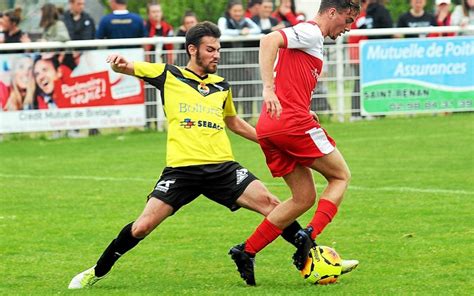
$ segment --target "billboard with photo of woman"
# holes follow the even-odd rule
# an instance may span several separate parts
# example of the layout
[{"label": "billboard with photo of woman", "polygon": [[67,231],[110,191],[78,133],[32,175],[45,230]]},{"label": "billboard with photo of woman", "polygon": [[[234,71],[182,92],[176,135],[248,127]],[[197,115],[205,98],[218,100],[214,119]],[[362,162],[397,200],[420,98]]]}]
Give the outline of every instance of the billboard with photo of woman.
[{"label": "billboard with photo of woman", "polygon": [[[143,82],[133,77],[123,75],[113,72],[105,61],[106,57],[117,50],[94,50],[85,52],[59,53],[4,54],[0,56],[0,133],[31,131],[42,131],[64,129],[97,128],[124,126],[141,126],[145,124],[144,89]],[[143,49],[120,49],[121,53],[135,60],[143,60]]]}]

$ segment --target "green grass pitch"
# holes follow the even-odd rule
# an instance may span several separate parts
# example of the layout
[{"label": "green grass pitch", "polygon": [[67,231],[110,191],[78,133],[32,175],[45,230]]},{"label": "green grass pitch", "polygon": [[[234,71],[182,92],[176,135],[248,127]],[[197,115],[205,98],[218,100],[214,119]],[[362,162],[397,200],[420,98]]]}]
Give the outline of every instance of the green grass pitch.
[{"label": "green grass pitch", "polygon": [[[280,238],[257,256],[256,275],[258,287],[245,287],[227,253],[228,249],[248,236],[262,219],[258,214],[244,210],[233,213],[203,198],[197,200],[166,221],[137,247],[120,260],[106,279],[87,291],[69,291],[66,286],[75,274],[93,265],[103,250],[123,226],[138,216],[164,165],[166,134],[153,132],[134,132],[79,139],[64,139],[56,140],[11,138],[0,144],[0,295],[11,295],[308,295],[470,295],[474,289],[473,259],[474,241],[474,113],[466,114],[389,118],[353,123],[327,123],[323,125],[336,140],[351,169],[352,181],[338,215],[318,239],[319,244],[335,247],[342,257],[360,259],[360,268],[329,286],[312,286],[305,283],[290,262],[293,249]],[[236,159],[262,179],[273,193],[285,200],[290,193],[281,179],[272,179],[265,165],[263,155],[256,144],[232,135],[231,139]],[[324,187],[324,180],[316,174],[316,181],[319,193]],[[299,219],[306,226],[315,208]]]}]

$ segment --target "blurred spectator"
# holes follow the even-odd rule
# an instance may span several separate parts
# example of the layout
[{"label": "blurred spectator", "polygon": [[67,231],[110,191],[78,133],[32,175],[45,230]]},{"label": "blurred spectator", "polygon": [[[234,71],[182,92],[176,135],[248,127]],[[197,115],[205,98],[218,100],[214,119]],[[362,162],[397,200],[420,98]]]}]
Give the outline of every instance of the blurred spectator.
[{"label": "blurred spectator", "polygon": [[[366,10],[366,14],[365,25],[367,29],[386,28],[393,28],[393,23],[392,18],[389,12],[384,5],[384,0],[368,0],[368,5]],[[380,35],[378,36],[373,36],[367,37],[370,39],[382,39],[391,38],[391,35]]]},{"label": "blurred spectator", "polygon": [[243,5],[239,2],[235,1],[231,1],[228,5],[224,17],[219,18],[218,22],[218,26],[222,34],[228,36],[233,36],[259,34],[261,33],[260,29],[251,19],[244,16]]},{"label": "blurred spectator", "polygon": [[[359,50],[359,44],[361,40],[368,40],[367,36],[349,36],[347,42],[351,45],[349,48],[349,55],[351,64],[354,71],[354,76],[356,77],[354,81],[354,85],[351,104],[352,102],[352,115],[351,120],[356,120],[361,118],[360,107],[360,79]],[[368,0],[361,0],[361,7],[359,16],[354,21],[351,26],[351,30],[362,29],[366,29],[366,13],[368,5]]]},{"label": "blurred spectator", "polygon": [[454,10],[452,14],[451,20],[451,24],[454,25],[461,26],[474,25],[474,0],[462,0],[461,5],[457,5]]},{"label": "blurred spectator", "polygon": [[48,3],[43,5],[41,9],[41,14],[42,12],[40,23],[40,27],[44,29],[41,37],[41,41],[62,41],[62,42],[70,40],[70,37],[67,29],[63,21],[59,20],[59,13],[57,7],[53,4]]},{"label": "blurred spectator", "polygon": [[110,5],[113,12],[103,17],[100,21],[96,34],[96,39],[113,39],[146,37],[147,33],[145,28],[143,19],[139,15],[128,12],[127,7],[126,0],[109,0]]},{"label": "blurred spectator", "polygon": [[4,24],[3,17],[3,12],[0,11],[0,43],[4,43],[5,38],[4,29],[3,22]]},{"label": "blurred spectator", "polygon": [[69,0],[70,9],[64,13],[64,22],[68,30],[71,40],[86,40],[95,39],[95,25],[94,21],[90,15],[84,11],[85,4],[85,0]]},{"label": "blurred spectator", "polygon": [[[2,22],[4,37],[4,43],[12,43],[27,42],[31,42],[27,34],[22,32],[22,31],[19,27],[21,20],[21,13],[22,9],[18,7],[12,10],[9,10],[4,13],[2,18]],[[8,52],[13,53],[13,50]],[[20,51],[14,51],[17,52],[22,52]]]},{"label": "blurred spectator", "polygon": [[261,7],[262,1],[263,0],[249,0],[247,6],[247,8],[245,12],[245,17],[250,18],[252,18],[259,15]]},{"label": "blurred spectator", "polygon": [[285,28],[285,24],[283,22],[279,22],[276,18],[272,17],[271,15],[273,11],[273,0],[263,0],[261,3],[259,14],[253,17],[252,20],[260,27],[262,34],[267,34],[273,31]]},{"label": "blurred spectator", "polygon": [[[198,19],[195,13],[191,11],[186,11],[182,19],[181,25],[177,33],[177,36],[181,36],[184,37],[188,31],[188,30],[194,26],[198,23]],[[175,61],[176,65],[181,66],[185,66],[187,63],[188,57],[186,52],[179,52],[181,53],[177,53],[177,60]],[[182,50],[186,49],[185,48],[185,44],[183,43],[180,48]]]},{"label": "blurred spectator", "polygon": [[2,110],[7,111],[28,110],[33,108],[33,97],[35,88],[35,84],[32,73],[33,61],[32,57],[28,55],[19,55],[12,61],[11,78],[11,83],[8,89],[9,94],[5,96],[2,101]]},{"label": "blurred spectator", "polygon": [[[416,28],[423,27],[437,26],[436,17],[432,14],[425,11],[424,9],[426,5],[426,0],[410,0],[411,9],[407,12],[403,14],[399,17],[397,27],[401,28],[404,27]],[[408,38],[419,37],[427,37],[436,36],[436,34],[428,34],[422,33],[420,34],[407,34],[404,36]],[[402,35],[397,35],[397,37],[402,37]]]},{"label": "blurred spectator", "polygon": [[146,23],[146,28],[149,33],[148,36],[151,37],[157,36],[168,37],[172,37],[174,34],[172,26],[163,20],[163,13],[162,8],[160,4],[147,4],[147,10],[148,20]]},{"label": "blurred spectator", "polygon": [[[147,10],[148,20],[145,25],[148,32],[148,37],[156,37],[154,36],[163,37],[172,37],[174,34],[172,26],[163,20],[163,13],[162,8],[160,4],[147,4]],[[168,54],[164,56],[168,59],[162,62],[173,64],[172,53],[168,53]],[[163,44],[162,50],[173,50],[173,44]],[[145,47],[147,51],[153,51],[155,47],[150,45]]]},{"label": "blurred spectator", "polygon": [[[186,11],[182,19],[181,26],[180,26],[178,31],[177,36],[182,36],[184,37],[189,29],[196,25],[198,23],[198,19],[195,13],[191,11]],[[185,48],[183,44],[183,49]]]},{"label": "blurred spectator", "polygon": [[[450,10],[451,0],[436,0],[436,17],[437,25],[440,26],[450,26],[451,24],[451,15]],[[438,35],[441,36],[455,36],[455,33],[442,33]]]},{"label": "blurred spectator", "polygon": [[287,28],[295,25],[305,20],[305,16],[304,15],[300,13],[301,14],[296,13],[295,9],[295,5],[293,0],[281,0],[280,4],[277,9],[277,10],[271,15],[279,21],[277,22],[283,22]]},{"label": "blurred spectator", "polygon": [[[248,67],[242,68],[241,65],[258,63],[257,55],[253,55],[249,52],[240,50],[232,50],[221,54],[224,64],[240,65],[236,67],[223,70],[221,75],[227,78],[233,88],[233,93],[235,98],[250,98],[255,96],[256,92],[255,85],[245,84],[245,82],[257,79],[257,71]],[[241,36],[256,35],[261,33],[260,28],[250,19],[245,17],[243,6],[239,1],[231,1],[228,5],[224,17],[219,18],[218,22],[218,26],[223,36]],[[242,114],[244,119],[248,120],[252,113],[252,106],[253,102],[249,99],[248,101],[241,102],[234,100],[236,110]],[[253,46],[253,42],[246,44],[242,41],[236,41],[232,42],[223,42],[221,47],[226,47],[241,48],[245,46]],[[243,110],[239,110],[239,106],[243,106]],[[242,83],[235,84],[238,81]]]}]

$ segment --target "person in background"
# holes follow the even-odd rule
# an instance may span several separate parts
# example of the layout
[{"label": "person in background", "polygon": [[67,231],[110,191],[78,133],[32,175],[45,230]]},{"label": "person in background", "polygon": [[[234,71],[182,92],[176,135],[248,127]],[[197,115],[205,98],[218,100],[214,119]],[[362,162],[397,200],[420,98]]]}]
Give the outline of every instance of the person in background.
[{"label": "person in background", "polygon": [[218,23],[219,28],[223,36],[238,36],[255,35],[261,33],[260,28],[249,18],[245,17],[244,13],[243,6],[239,1],[230,1],[227,7],[226,11],[225,16],[219,18]]},{"label": "person in background", "polygon": [[4,25],[3,16],[3,12],[0,11],[0,43],[4,43],[5,39],[4,27],[3,23]]},{"label": "person in background", "polygon": [[263,0],[260,7],[259,14],[251,18],[260,28],[263,34],[267,34],[273,31],[275,31],[286,27],[284,23],[279,21],[275,18],[271,16],[273,11],[273,0]]},{"label": "person in background", "polygon": [[[148,37],[156,37],[154,36],[163,37],[171,37],[174,35],[173,28],[170,24],[163,20],[163,12],[162,8],[160,4],[147,4],[147,11],[148,19],[145,24],[146,29],[148,33]],[[173,63],[172,53],[167,53],[169,54],[162,56],[168,59],[163,62]],[[173,50],[173,44],[163,44],[163,50],[167,50],[169,51]],[[154,51],[154,46],[149,45],[145,47],[147,51]]]},{"label": "person in background", "polygon": [[[468,25],[474,25],[474,0],[462,0],[461,5],[457,5],[454,10],[451,17],[451,25],[460,26],[464,27]],[[465,36],[465,33],[460,34]],[[474,32],[469,33],[472,35],[473,33]]]},{"label": "person in background", "polygon": [[[185,37],[187,32],[198,23],[198,19],[196,15],[193,11],[186,11],[182,19],[181,25],[177,33],[177,36],[184,37]],[[180,66],[184,66],[187,62],[187,55],[185,51],[183,52],[177,53],[176,65]],[[185,45],[184,42],[181,46],[180,50],[185,50]]]},{"label": "person in background", "polygon": [[57,7],[53,4],[48,3],[43,5],[41,9],[41,15],[40,26],[43,30],[43,32],[40,41],[59,41],[63,42],[71,40],[70,39],[69,33],[63,21],[59,19],[59,13]]},{"label": "person in background", "polygon": [[[351,100],[352,106],[352,114],[351,119],[352,121],[361,119],[360,107],[360,79],[359,50],[359,44],[361,40],[368,40],[367,36],[349,36],[347,40],[348,44],[350,45],[349,50],[349,54],[351,66],[354,71],[354,76],[357,77],[354,81],[354,85],[353,92]],[[354,21],[351,26],[351,30],[360,29],[366,29],[366,13],[368,5],[368,0],[361,0],[361,7],[359,16]]]},{"label": "person in background", "polygon": [[[31,41],[27,34],[22,32],[22,30],[18,27],[22,19],[21,16],[22,9],[19,7],[11,10],[7,10],[7,11],[3,13],[2,22],[4,37],[3,43],[12,43],[29,42]],[[10,53],[15,53],[12,51],[7,51]],[[17,52],[23,52],[21,51],[14,51]]]},{"label": "person in background", "polygon": [[[393,21],[389,11],[387,9],[384,4],[384,0],[368,0],[368,5],[366,10],[365,25],[366,29],[389,28],[393,28]],[[368,39],[387,39],[393,37],[390,35],[378,35],[374,36],[369,36]]]},{"label": "person in background", "polygon": [[[410,5],[411,7],[409,11],[401,15],[398,20],[397,27],[401,28],[406,27],[415,28],[424,27],[437,26],[437,22],[436,17],[432,14],[425,11],[426,0],[410,0]],[[423,33],[419,34],[406,34],[405,37],[408,38],[412,38],[421,37],[419,38],[428,37],[432,37],[437,35],[435,34],[426,34]],[[397,33],[396,37],[402,37],[403,35]]]},{"label": "person in background", "polygon": [[86,40],[95,39],[95,34],[96,30],[94,21],[90,15],[84,11],[85,4],[85,0],[69,0],[69,10],[64,13],[64,22],[68,30],[71,40]]},{"label": "person in background", "polygon": [[280,4],[276,10],[272,15],[275,18],[280,22],[283,22],[287,28],[288,27],[293,26],[305,20],[305,15],[296,13],[295,9],[295,5],[293,0],[281,0]]},{"label": "person in background", "polygon": [[[261,33],[260,27],[250,19],[245,17],[242,3],[238,1],[231,1],[228,5],[224,16],[218,19],[218,26],[223,36],[242,36],[257,35]],[[256,96],[256,92],[255,85],[243,84],[233,84],[237,81],[250,81],[257,78],[254,69],[246,68],[242,69],[236,68],[225,69],[226,76],[233,87],[233,93],[236,98],[250,98]],[[226,64],[234,65],[253,64],[257,62],[255,55],[251,55],[246,52],[238,50],[226,52],[223,56],[223,59]],[[249,120],[253,114],[252,109],[253,101],[235,101],[235,107],[245,120]],[[254,41],[235,41],[222,43],[223,47],[241,48],[247,46],[253,47]],[[242,106],[242,110],[238,109]]]},{"label": "person in background", "polygon": [[262,1],[263,0],[249,0],[247,6],[247,8],[245,12],[245,17],[250,18],[250,19],[254,17],[259,15],[261,7]]},{"label": "person in background", "polygon": [[127,0],[109,0],[109,3],[112,10],[112,13],[105,16],[100,20],[98,28],[96,32],[96,39],[110,39],[133,38],[147,37],[147,34],[143,19],[138,15],[134,13],[130,13],[127,9]]},{"label": "person in background", "polygon": [[[450,26],[451,24],[451,11],[450,13],[451,0],[436,0],[436,15],[435,15],[438,27],[439,26]],[[457,34],[453,33],[441,33],[437,36],[454,36]]]},{"label": "person in background", "polygon": [[[182,19],[181,25],[176,35],[176,36],[180,36],[184,37],[189,30],[189,29],[193,27],[198,23],[198,19],[196,15],[193,11],[186,11]],[[185,47],[183,44],[183,49],[185,49]]]},{"label": "person in background", "polygon": [[[69,0],[69,10],[64,13],[64,22],[68,30],[71,40],[90,40],[95,39],[96,30],[95,23],[93,19],[89,14],[84,11],[85,5],[85,0]],[[67,132],[68,137],[74,137],[72,138],[82,137],[80,130],[71,130]],[[89,129],[89,135],[95,135],[99,134],[99,129]],[[80,55],[80,52],[75,52],[71,55]]]}]

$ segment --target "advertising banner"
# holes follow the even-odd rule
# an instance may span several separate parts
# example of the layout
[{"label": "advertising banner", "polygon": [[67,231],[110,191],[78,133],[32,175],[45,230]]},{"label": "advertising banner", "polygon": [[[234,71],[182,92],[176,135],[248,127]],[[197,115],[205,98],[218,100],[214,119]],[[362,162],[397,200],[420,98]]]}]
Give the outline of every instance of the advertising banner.
[{"label": "advertising banner", "polygon": [[449,37],[447,38],[407,39],[375,41],[367,41],[362,43],[360,52],[361,86],[361,111],[363,115],[378,115],[429,112],[474,111],[474,37]]},{"label": "advertising banner", "polygon": [[144,89],[143,82],[136,78],[113,72],[105,61],[108,54],[119,53],[127,57],[131,61],[142,61],[144,57],[143,49],[115,49],[113,50],[94,50],[82,52],[62,53],[1,54],[0,59],[0,133],[44,131],[89,128],[97,128],[135,126],[143,126],[145,122]]}]

